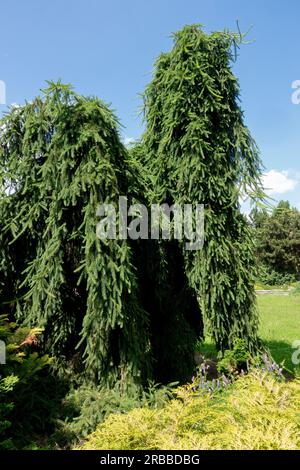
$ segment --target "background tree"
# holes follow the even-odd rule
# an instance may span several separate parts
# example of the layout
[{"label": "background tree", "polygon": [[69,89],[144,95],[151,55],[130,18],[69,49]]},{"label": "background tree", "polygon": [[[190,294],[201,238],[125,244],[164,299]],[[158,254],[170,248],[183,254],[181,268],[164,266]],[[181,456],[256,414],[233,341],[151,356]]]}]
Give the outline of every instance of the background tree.
[{"label": "background tree", "polygon": [[[281,276],[284,280],[286,275],[290,275],[290,281],[293,277],[299,280],[300,272],[300,213],[296,208],[292,208],[288,201],[280,201],[271,214],[259,212],[252,217],[255,229],[256,245],[256,252],[259,265],[264,266],[275,273],[274,278],[275,283],[280,281]],[[271,284],[271,277],[269,281]]]}]

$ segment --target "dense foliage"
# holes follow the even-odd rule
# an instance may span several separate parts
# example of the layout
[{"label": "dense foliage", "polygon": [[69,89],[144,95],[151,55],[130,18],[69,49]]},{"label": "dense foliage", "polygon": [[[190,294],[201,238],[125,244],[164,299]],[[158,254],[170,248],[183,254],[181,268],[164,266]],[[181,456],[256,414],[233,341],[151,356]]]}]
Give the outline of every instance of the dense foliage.
[{"label": "dense foliage", "polygon": [[[197,302],[184,283],[180,270],[168,260],[168,252],[154,242],[130,244],[127,240],[100,240],[96,235],[96,210],[100,203],[118,204],[119,195],[127,195],[128,204],[137,200],[148,201],[141,169],[121,143],[117,131],[117,124],[111,112],[99,99],[79,97],[67,86],[51,83],[42,96],[20,108],[15,108],[3,119],[0,150],[1,166],[0,174],[2,193],[0,201],[1,220],[5,221],[0,231],[1,261],[1,302],[9,306],[13,317],[27,325],[37,325],[44,328],[44,347],[58,358],[60,364],[86,374],[90,378],[105,385],[112,385],[121,378],[125,386],[132,381],[145,382],[152,376],[152,361],[156,362],[155,378],[164,381],[188,377],[192,371],[193,344],[185,331],[189,331],[189,324],[180,318],[189,315],[192,324],[197,322],[194,312]],[[169,302],[175,292],[180,292],[176,307]],[[162,327],[161,317],[166,318],[167,329]],[[170,330],[181,332],[176,337],[169,335]],[[197,328],[193,336],[195,342],[201,330]]]},{"label": "dense foliage", "polygon": [[278,380],[271,374],[257,370],[252,372],[247,376],[241,377],[224,391],[216,390],[212,394],[201,389],[193,390],[192,386],[179,389],[177,399],[173,400],[162,409],[154,410],[147,407],[134,410],[126,415],[112,414],[89,438],[81,449],[158,450],[217,450],[221,449],[240,450],[292,450],[300,448],[299,416],[300,396],[300,381],[286,383]]},{"label": "dense foliage", "polygon": [[94,383],[84,384],[78,387],[72,387],[64,400],[63,408],[61,418],[57,420],[55,433],[52,435],[49,442],[52,446],[60,448],[68,448],[85,438],[112,413],[123,414],[128,412],[133,409],[145,406],[156,409],[164,406],[173,396],[174,383],[167,386],[161,386],[150,383],[143,390],[135,384],[127,385],[126,394],[124,394],[122,382],[117,382],[113,388],[97,386]]},{"label": "dense foliage", "polygon": [[[182,256],[188,284],[196,293],[200,301],[200,311],[219,349],[223,350],[232,346],[235,338],[245,338],[250,350],[257,347],[257,314],[254,295],[253,248],[252,235],[246,220],[240,212],[239,199],[241,192],[253,197],[261,195],[260,178],[260,159],[256,146],[243,121],[243,115],[238,103],[239,91],[237,80],[231,71],[232,50],[238,39],[236,35],[225,32],[206,35],[198,25],[186,27],[175,35],[175,43],[171,52],[162,54],[155,64],[154,76],[145,93],[145,110],[146,130],[142,142],[143,147],[142,158],[152,177],[155,201],[173,203],[205,204],[205,236],[203,249],[198,251],[183,251]],[[173,255],[179,261],[176,251]]]},{"label": "dense foliage", "polygon": [[287,284],[300,279],[300,213],[296,208],[292,208],[287,201],[280,201],[270,214],[267,210],[256,211],[252,211],[251,217],[256,241],[256,255],[259,267],[259,279],[265,283],[272,285]]},{"label": "dense foliage", "polygon": [[115,118],[99,99],[79,97],[67,87],[59,83],[50,85],[42,98],[37,98],[23,107],[14,109],[4,118],[0,149],[1,167],[1,187],[6,188],[10,195],[2,194],[0,205],[1,220],[5,222],[0,232],[2,301],[10,302],[14,316],[20,321],[45,328],[45,348],[66,361],[72,361],[77,370],[83,370],[81,355],[85,358],[84,370],[99,381],[115,380],[120,374],[138,377],[147,362],[147,315],[137,299],[136,277],[132,263],[132,251],[125,240],[99,240],[96,236],[96,209],[101,202],[116,203],[120,194],[130,194],[125,150],[119,140]]},{"label": "dense foliage", "polygon": [[[69,85],[50,82],[41,95],[20,107],[13,107],[0,121],[0,313],[7,313],[4,328],[26,336],[40,334],[40,352],[56,357],[49,378],[36,382],[30,378],[48,368],[49,357],[26,351],[19,356],[20,341],[16,341],[11,358],[0,377],[1,415],[0,433],[4,440],[11,421],[16,421],[15,409],[23,418],[37,415],[40,422],[44,416],[47,429],[29,424],[31,434],[52,432],[50,424],[59,423],[52,437],[54,446],[67,446],[67,442],[90,432],[112,412],[122,413],[138,406],[157,408],[170,397],[169,387],[157,388],[154,383],[182,382],[190,378],[195,368],[194,359],[195,343],[203,338],[205,328],[210,332],[218,350],[225,354],[223,366],[240,368],[259,345],[257,334],[258,318],[254,290],[253,236],[247,220],[240,212],[239,199],[241,192],[253,198],[261,197],[259,153],[246,126],[238,103],[239,87],[231,68],[233,53],[242,37],[227,32],[208,35],[196,24],[176,33],[174,48],[157,59],[153,79],[144,94],[146,129],[140,143],[128,150],[120,141],[117,118],[99,98],[79,96]],[[187,251],[183,241],[116,238],[112,240],[97,238],[98,208],[100,204],[112,203],[116,209],[121,195],[127,196],[128,205],[136,203],[205,204],[205,229],[203,250]],[[60,406],[56,407],[55,397],[49,398],[54,377],[69,381],[69,390]],[[20,407],[29,393],[36,398],[34,414],[28,404]],[[7,326],[9,320],[22,325],[21,330]],[[22,375],[25,366],[31,381]]]},{"label": "dense foliage", "polygon": [[37,351],[32,350],[37,344],[39,334],[41,333],[39,329],[19,328],[13,323],[8,322],[7,316],[1,315],[0,320],[0,340],[6,344],[6,364],[0,364],[0,449],[11,449],[31,443],[29,438],[36,433],[44,432],[51,423],[53,403],[55,400],[53,382],[51,390],[51,380],[47,377],[51,361],[48,355],[40,356]]},{"label": "dense foliage", "polygon": [[[207,35],[197,26],[190,26],[176,34],[174,50],[158,59],[153,81],[146,89],[145,102],[147,129],[140,146],[128,153],[119,140],[116,121],[110,110],[97,98],[84,98],[74,93],[69,86],[51,83],[43,95],[22,107],[12,109],[2,121],[0,153],[1,163],[1,187],[0,214],[4,224],[1,230],[1,301],[9,305],[12,315],[19,321],[44,328],[44,347],[77,371],[84,371],[95,381],[110,385],[121,378],[125,383],[152,377],[164,381],[186,378],[192,372],[194,343],[203,332],[204,318],[219,349],[231,347],[236,338],[244,338],[251,350],[257,345],[257,315],[254,298],[252,267],[253,263],[251,233],[239,207],[238,199],[240,191],[259,193],[260,162],[256,146],[243,122],[242,113],[237,103],[239,91],[237,81],[231,70],[232,50],[238,37],[225,32]],[[162,242],[142,240],[133,244],[127,240],[99,240],[96,236],[96,210],[100,203],[117,203],[121,194],[126,194],[129,202],[203,203],[205,207],[205,239],[203,250],[187,252],[178,241]]]}]

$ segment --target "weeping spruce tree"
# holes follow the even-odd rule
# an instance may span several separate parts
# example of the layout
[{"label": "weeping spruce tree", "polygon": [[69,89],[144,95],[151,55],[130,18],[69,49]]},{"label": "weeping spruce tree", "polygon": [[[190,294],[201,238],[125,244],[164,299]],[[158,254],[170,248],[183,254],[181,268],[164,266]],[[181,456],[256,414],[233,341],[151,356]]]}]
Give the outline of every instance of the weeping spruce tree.
[{"label": "weeping spruce tree", "polygon": [[100,203],[117,203],[119,195],[135,193],[135,168],[128,165],[126,151],[119,139],[116,120],[110,110],[97,98],[85,98],[74,93],[68,85],[51,83],[41,96],[23,106],[12,110],[2,121],[0,142],[1,184],[0,214],[1,218],[0,244],[1,254],[1,303],[19,322],[44,328],[45,349],[57,357],[61,365],[65,363],[82,371],[82,362],[89,377],[109,385],[120,379],[124,381],[141,378],[141,374],[148,374],[149,356],[147,344],[149,340],[147,314],[140,305],[132,251],[126,240],[99,240],[96,235],[96,210]]},{"label": "weeping spruce tree", "polygon": [[253,270],[253,249],[251,235],[246,219],[240,212],[239,195],[247,194],[253,197],[261,195],[260,177],[261,173],[258,150],[243,120],[243,115],[238,103],[239,85],[231,69],[233,53],[241,38],[236,34],[224,32],[208,35],[197,25],[191,25],[174,35],[175,43],[171,52],[161,54],[156,62],[153,79],[146,89],[144,97],[146,129],[143,139],[143,163],[152,175],[153,185],[156,200],[170,203],[202,203],[205,207],[205,237],[203,250],[186,252],[182,246],[185,272],[190,286],[198,296],[202,316],[219,350],[229,349],[237,338],[243,338],[251,351],[257,348],[257,334],[258,318],[255,301]]},{"label": "weeping spruce tree", "polygon": [[110,387],[119,380],[124,388],[131,383],[146,384],[149,378],[159,381],[184,380],[191,375],[194,343],[202,330],[198,304],[194,292],[190,289],[182,272],[182,263],[177,266],[171,263],[165,246],[151,240],[103,240],[96,237],[97,209],[100,203],[114,204],[117,210],[120,195],[127,195],[129,205],[137,201],[148,205],[149,179],[134,155],[130,155],[121,143],[118,134],[118,124],[113,114],[99,99],[82,97],[73,92],[70,87],[59,83],[50,83],[44,94],[24,106],[12,109],[1,122],[0,143],[0,214],[2,222],[0,233],[0,308],[14,319],[26,325],[44,327],[43,348],[58,359],[59,369],[84,373],[86,378]]}]

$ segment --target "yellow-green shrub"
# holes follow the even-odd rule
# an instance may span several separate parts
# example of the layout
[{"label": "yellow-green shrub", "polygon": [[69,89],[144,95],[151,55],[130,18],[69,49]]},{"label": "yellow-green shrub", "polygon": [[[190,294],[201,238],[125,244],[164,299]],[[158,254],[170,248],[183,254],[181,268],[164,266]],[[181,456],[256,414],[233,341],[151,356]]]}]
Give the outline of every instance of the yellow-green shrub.
[{"label": "yellow-green shrub", "polygon": [[273,377],[259,371],[254,371],[246,376],[240,378],[225,391],[212,395],[205,395],[197,396],[192,390],[190,386],[178,389],[177,398],[173,400],[162,409],[156,410],[146,408],[136,409],[127,414],[113,414],[101,425],[97,429],[83,445],[80,449],[118,449],[123,450],[154,449],[194,449],[300,449],[300,381],[278,383]]}]

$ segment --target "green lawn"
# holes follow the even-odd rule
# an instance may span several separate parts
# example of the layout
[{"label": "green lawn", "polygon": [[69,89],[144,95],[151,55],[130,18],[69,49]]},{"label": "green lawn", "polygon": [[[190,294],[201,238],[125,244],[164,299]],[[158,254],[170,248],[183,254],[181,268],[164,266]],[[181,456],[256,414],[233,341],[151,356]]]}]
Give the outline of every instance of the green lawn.
[{"label": "green lawn", "polygon": [[295,340],[300,340],[300,296],[293,295],[287,296],[263,295],[258,297],[258,305],[261,316],[260,335],[269,348],[275,360],[280,363],[284,360],[286,369],[292,370],[296,367],[292,364],[291,357],[293,353],[292,344]]},{"label": "green lawn", "polygon": [[[280,295],[261,295],[257,297],[258,306],[260,313],[260,328],[259,332],[260,336],[268,348],[269,348],[274,359],[278,363],[284,362],[285,368],[292,372],[297,370],[297,375],[300,374],[300,365],[296,366],[292,364],[292,354],[296,350],[292,349],[292,345],[295,340],[300,340],[300,295],[278,296]],[[213,343],[208,339],[197,348],[207,358],[216,357],[216,350]]]}]

